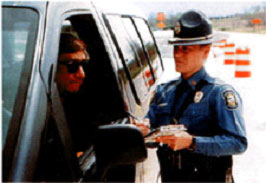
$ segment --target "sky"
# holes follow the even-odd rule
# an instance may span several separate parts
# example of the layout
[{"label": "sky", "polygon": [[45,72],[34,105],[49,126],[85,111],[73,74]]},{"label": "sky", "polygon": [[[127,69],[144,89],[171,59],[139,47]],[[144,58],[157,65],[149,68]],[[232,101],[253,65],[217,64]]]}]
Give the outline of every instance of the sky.
[{"label": "sky", "polygon": [[[248,10],[252,7],[263,4],[266,6],[266,0],[91,0],[93,1],[102,3],[106,4],[110,4],[113,6],[117,6],[121,3],[122,4],[129,3],[134,4],[148,17],[152,13],[164,12],[168,14],[168,13],[172,14],[181,13],[187,10],[192,9],[196,9],[202,11],[210,17],[223,16],[231,15],[237,13],[242,13]],[[88,1],[86,0],[74,0],[77,1]],[[56,0],[56,1],[65,1],[63,0]],[[55,1],[55,0],[50,0],[51,1]],[[70,0],[68,1],[74,1]]]},{"label": "sky", "polygon": [[[189,9],[197,9],[202,11],[209,16],[224,16],[231,15],[237,13],[242,13],[248,10],[252,7],[263,4],[266,6],[266,0],[112,0],[112,3],[115,4],[118,2],[126,2],[135,4],[138,7],[144,12],[146,16],[150,16],[148,15],[152,13],[163,12],[173,14],[175,14],[179,12],[181,13]],[[107,1],[105,0],[96,0],[99,1]]]}]

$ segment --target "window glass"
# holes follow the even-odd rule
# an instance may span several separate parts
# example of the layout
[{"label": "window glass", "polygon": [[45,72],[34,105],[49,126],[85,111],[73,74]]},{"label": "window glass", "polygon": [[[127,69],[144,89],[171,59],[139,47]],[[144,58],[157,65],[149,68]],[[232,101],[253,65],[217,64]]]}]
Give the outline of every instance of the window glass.
[{"label": "window glass", "polygon": [[[143,61],[145,58],[141,45],[141,43],[137,35],[136,30],[134,26],[129,18],[121,18],[120,16],[110,15],[106,17],[108,18],[108,20],[117,40],[122,53],[125,60],[131,76],[135,85],[135,88],[140,99],[143,99],[148,90],[147,85],[143,77],[143,73],[141,72],[147,64],[146,61]],[[142,62],[139,61],[142,59]]]},{"label": "window glass", "polygon": [[130,38],[127,31],[124,26],[122,19],[120,17],[112,16],[108,16],[109,21],[118,41],[119,45],[121,49],[125,60],[130,72],[132,78],[134,79],[141,71],[141,66],[138,60],[136,53],[135,53],[133,45],[130,44]]},{"label": "window glass", "polygon": [[8,8],[3,8],[2,17],[2,92],[2,137],[3,141],[2,146],[4,146],[8,128],[11,119],[14,111],[14,105],[15,101],[18,91],[19,83],[22,76],[21,72],[24,64],[28,67],[32,64],[28,64],[33,59],[35,37],[37,32],[38,20],[38,14],[34,11],[30,9]]},{"label": "window glass", "polygon": [[135,28],[130,18],[123,18],[123,21],[130,38],[131,42],[131,44],[133,44],[138,57],[141,62],[143,68],[147,66],[148,65],[148,61],[146,57],[142,47],[141,40],[140,40]]},{"label": "window glass", "polygon": [[146,23],[143,19],[139,18],[134,18],[134,20],[138,30],[139,31],[144,44],[148,52],[149,56],[151,60],[152,65],[155,72],[155,76],[159,73],[157,72],[161,72],[159,68],[160,63],[160,59],[159,59],[155,45],[155,43],[150,31],[147,24]]}]

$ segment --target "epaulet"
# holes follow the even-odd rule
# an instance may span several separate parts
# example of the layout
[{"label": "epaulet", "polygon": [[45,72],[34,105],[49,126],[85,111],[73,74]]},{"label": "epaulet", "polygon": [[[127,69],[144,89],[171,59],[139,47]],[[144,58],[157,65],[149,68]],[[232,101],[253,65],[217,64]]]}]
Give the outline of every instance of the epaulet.
[{"label": "epaulet", "polygon": [[222,91],[231,90],[236,91],[233,86],[218,78],[215,78],[214,82],[214,86],[217,88],[220,88],[218,89]]},{"label": "epaulet", "polygon": [[213,81],[214,85],[221,86],[222,85],[226,85],[226,83],[222,80],[219,78],[213,78]]}]

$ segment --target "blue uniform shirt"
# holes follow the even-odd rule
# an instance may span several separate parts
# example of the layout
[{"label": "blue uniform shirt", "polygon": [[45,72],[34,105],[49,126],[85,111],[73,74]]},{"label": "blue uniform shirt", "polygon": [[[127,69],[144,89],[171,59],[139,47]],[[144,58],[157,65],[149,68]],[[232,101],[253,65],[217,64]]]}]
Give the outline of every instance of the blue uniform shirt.
[{"label": "blue uniform shirt", "polygon": [[[247,147],[247,141],[244,120],[242,116],[242,101],[239,95],[232,86],[228,85],[217,79],[213,78],[208,75],[203,67],[200,71],[196,72],[192,77],[187,80],[189,89],[195,90],[195,85],[201,80],[207,81],[207,84],[203,86],[200,92],[197,92],[193,102],[186,108],[179,119],[178,123],[186,126],[188,133],[189,133],[195,136],[196,148],[194,152],[209,156],[221,156],[237,154],[245,151]],[[150,119],[152,129],[153,128],[170,124],[175,115],[171,113],[172,106],[174,101],[176,90],[180,89],[180,85],[182,78],[175,80],[157,87],[157,91],[154,99],[150,105],[150,109],[146,117]],[[189,90],[185,90],[177,100],[175,113],[179,110],[184,100],[188,94]]]}]

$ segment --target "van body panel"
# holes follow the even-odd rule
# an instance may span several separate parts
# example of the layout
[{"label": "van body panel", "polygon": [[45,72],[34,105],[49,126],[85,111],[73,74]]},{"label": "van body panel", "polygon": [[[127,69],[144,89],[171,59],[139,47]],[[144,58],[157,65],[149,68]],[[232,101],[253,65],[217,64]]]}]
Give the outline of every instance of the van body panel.
[{"label": "van body panel", "polygon": [[[42,41],[42,37],[46,7],[46,2],[39,3],[33,2],[28,3],[22,2],[3,2],[2,7],[10,10],[16,8],[21,12],[25,10],[35,12],[36,16],[38,16],[35,23],[36,27],[35,31],[28,40],[33,41],[32,54],[31,59],[24,63],[22,63],[21,70],[22,74],[18,86],[18,91],[14,105],[13,115],[11,121],[10,119],[9,128],[6,138],[6,142],[4,142],[3,161],[3,175],[11,180],[16,180],[20,181],[25,180],[25,177],[32,177],[31,172],[24,172],[26,166],[34,168],[36,162],[36,158],[39,151],[40,142],[39,144],[40,134],[34,132],[42,130],[44,124],[46,109],[46,92],[42,81],[40,77],[39,69],[40,47]],[[6,69],[10,69],[20,63],[21,61],[17,62],[10,62],[10,65]],[[41,97],[45,99],[43,101],[35,100]],[[32,139],[36,139],[36,143],[32,143]],[[44,109],[41,112],[40,109]]]}]

